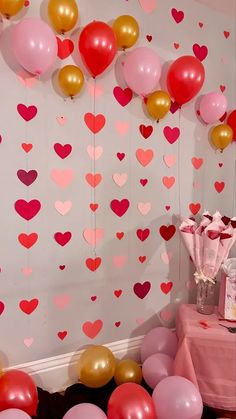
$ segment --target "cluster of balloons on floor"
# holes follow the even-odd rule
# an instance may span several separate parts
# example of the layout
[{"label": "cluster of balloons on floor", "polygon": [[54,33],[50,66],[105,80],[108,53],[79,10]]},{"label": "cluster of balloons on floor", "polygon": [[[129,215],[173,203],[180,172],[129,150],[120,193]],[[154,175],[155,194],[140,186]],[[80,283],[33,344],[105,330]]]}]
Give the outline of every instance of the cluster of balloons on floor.
[{"label": "cluster of balloons on floor", "polygon": [[[202,88],[205,78],[205,72],[203,64],[194,56],[181,56],[171,64],[167,74],[166,84],[168,92],[161,90],[156,90],[162,71],[159,57],[155,50],[148,47],[138,47],[125,54],[122,69],[123,77],[128,87],[136,94],[146,101],[146,109],[150,117],[157,121],[165,117],[171,106],[171,96],[179,107],[180,107],[194,98]],[[122,15],[115,19],[111,26],[104,22],[95,20],[86,25],[81,32],[78,42],[78,49],[86,68],[94,79],[103,73],[115,58],[118,49],[125,51],[135,45],[139,36],[139,25],[135,18],[129,15]],[[55,33],[45,22],[38,18],[23,18],[15,27],[13,31],[12,44],[16,58],[21,66],[29,72],[35,75],[40,76],[52,67],[56,59],[58,48]],[[74,28],[78,19],[78,7],[75,0],[48,0],[48,16],[54,30],[60,34],[64,34]],[[84,76],[82,70],[76,65],[66,65],[58,71],[58,84],[64,95],[71,98],[80,93],[84,83]],[[223,94],[213,92],[204,96],[200,105],[200,114],[204,122],[208,124],[216,123],[225,114],[227,107],[227,100]],[[236,122],[235,118],[236,110],[228,119],[227,124],[220,124],[214,127],[210,133],[211,141],[215,148],[222,150],[228,146],[232,140],[236,136],[235,129]],[[24,0],[0,0],[0,13],[9,19],[23,8]]]}]

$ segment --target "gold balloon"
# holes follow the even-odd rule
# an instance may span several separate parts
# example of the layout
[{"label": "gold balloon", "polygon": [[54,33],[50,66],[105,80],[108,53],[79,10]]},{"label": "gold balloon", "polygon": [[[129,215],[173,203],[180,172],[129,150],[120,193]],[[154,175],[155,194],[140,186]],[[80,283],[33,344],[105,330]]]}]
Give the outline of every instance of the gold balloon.
[{"label": "gold balloon", "polygon": [[20,12],[21,9],[23,8],[25,0],[0,0],[0,13],[6,17],[8,19],[13,16]]},{"label": "gold balloon", "polygon": [[132,16],[126,15],[122,15],[115,20],[112,26],[114,32],[116,36],[117,43],[117,47],[121,49],[125,49],[131,47],[136,43],[139,36],[139,26],[137,22]]},{"label": "gold balloon", "polygon": [[83,86],[84,82],[84,76],[80,68],[74,65],[67,65],[60,69],[58,76],[58,82],[61,89],[66,96],[70,96],[72,98],[78,94],[81,90]]},{"label": "gold balloon", "polygon": [[154,92],[148,97],[147,102],[147,108],[149,115],[153,118],[158,121],[164,117],[168,112],[170,110],[171,102],[170,96],[166,92],[159,90],[161,91],[156,91]]},{"label": "gold balloon", "polygon": [[93,388],[98,388],[103,386],[109,382],[113,378],[115,370],[116,365],[116,361],[114,356],[111,351],[107,348],[99,345],[100,346],[92,346],[83,352],[79,360],[78,366],[79,374],[79,378],[82,383],[88,387]]},{"label": "gold balloon", "polygon": [[232,142],[233,136],[233,131],[231,127],[229,125],[225,124],[221,124],[214,127],[211,133],[211,140],[216,149],[220,149],[222,151]]},{"label": "gold balloon", "polygon": [[75,0],[49,0],[48,7],[48,14],[52,24],[55,30],[59,33],[63,34],[71,30],[76,24],[78,17],[78,8]]},{"label": "gold balloon", "polygon": [[120,384],[131,382],[135,383],[140,384],[142,380],[142,372],[140,366],[134,361],[130,359],[126,359],[118,363],[116,367],[114,378],[117,385],[122,385]]}]

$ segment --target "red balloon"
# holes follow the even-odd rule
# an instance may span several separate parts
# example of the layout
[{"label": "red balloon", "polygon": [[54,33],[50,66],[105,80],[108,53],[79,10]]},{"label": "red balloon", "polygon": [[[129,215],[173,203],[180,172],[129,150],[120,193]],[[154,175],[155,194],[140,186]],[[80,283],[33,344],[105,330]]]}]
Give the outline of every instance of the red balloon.
[{"label": "red balloon", "polygon": [[204,82],[205,78],[205,72],[203,64],[194,56],[183,56],[179,58],[171,65],[167,74],[167,87],[170,94],[180,106],[186,103],[192,99],[200,90]]},{"label": "red balloon", "polygon": [[113,392],[109,400],[108,405],[108,419],[125,419],[129,418],[138,419],[156,419],[155,407],[153,401],[151,397],[145,389],[141,386],[135,383],[125,383],[116,388]]},{"label": "red balloon", "polygon": [[93,77],[95,77],[102,73],[112,62],[117,50],[116,40],[115,35],[111,27],[105,23],[100,21],[93,21],[84,28],[81,33],[79,40],[79,50],[85,64]]},{"label": "red balloon", "polygon": [[21,410],[25,412],[31,416],[35,416],[36,414],[38,402],[38,396],[37,389],[31,377],[26,373],[22,371],[15,370],[11,370],[4,373],[0,378],[0,412],[11,408],[15,408]]},{"label": "red balloon", "polygon": [[236,141],[236,109],[232,111],[229,115],[227,120],[227,124],[232,128],[233,132],[233,141]]}]

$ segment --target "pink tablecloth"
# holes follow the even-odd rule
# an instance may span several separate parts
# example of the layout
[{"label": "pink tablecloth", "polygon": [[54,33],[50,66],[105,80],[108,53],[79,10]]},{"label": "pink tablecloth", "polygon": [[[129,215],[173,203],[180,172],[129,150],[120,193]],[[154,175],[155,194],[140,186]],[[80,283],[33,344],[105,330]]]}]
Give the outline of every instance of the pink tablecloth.
[{"label": "pink tablecloth", "polygon": [[[217,310],[211,315],[202,315],[197,312],[195,305],[182,304],[179,308],[177,315],[176,323],[177,335],[179,339],[178,349],[175,361],[175,375],[179,375],[185,377],[190,380],[199,388],[204,404],[216,408],[225,410],[236,411],[236,334],[229,333],[228,330],[218,325],[219,321]],[[208,323],[210,327],[204,330],[199,321],[204,321]],[[236,324],[223,321],[219,322],[228,326],[236,326]]]}]

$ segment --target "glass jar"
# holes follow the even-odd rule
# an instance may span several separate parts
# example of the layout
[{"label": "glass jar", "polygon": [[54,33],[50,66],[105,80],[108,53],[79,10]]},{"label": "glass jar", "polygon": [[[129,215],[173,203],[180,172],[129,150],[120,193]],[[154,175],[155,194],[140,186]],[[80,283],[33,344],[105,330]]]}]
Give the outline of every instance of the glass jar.
[{"label": "glass jar", "polygon": [[198,312],[202,314],[206,314],[208,315],[213,313],[214,311],[215,299],[215,284],[214,284],[209,281],[204,282],[203,280],[200,280],[197,285],[197,303],[196,307]]}]

